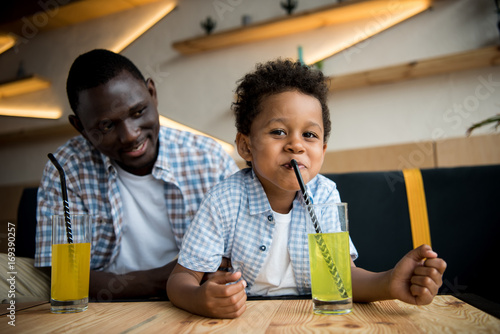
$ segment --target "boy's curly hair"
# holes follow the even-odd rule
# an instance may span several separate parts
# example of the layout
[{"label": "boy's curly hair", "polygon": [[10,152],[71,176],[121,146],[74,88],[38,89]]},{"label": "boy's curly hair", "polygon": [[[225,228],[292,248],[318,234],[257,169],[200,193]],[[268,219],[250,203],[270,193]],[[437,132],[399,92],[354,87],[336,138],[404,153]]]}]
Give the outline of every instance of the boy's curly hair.
[{"label": "boy's curly hair", "polygon": [[302,93],[316,98],[321,103],[324,132],[324,142],[327,142],[331,129],[330,113],[327,104],[327,98],[328,88],[323,73],[297,61],[277,59],[266,63],[256,65],[256,70],[246,75],[240,80],[236,90],[237,100],[232,104],[232,108],[236,117],[235,123],[237,131],[245,135],[249,135],[251,126],[254,120],[261,110],[260,104],[264,98],[276,94],[288,91],[298,91]]}]

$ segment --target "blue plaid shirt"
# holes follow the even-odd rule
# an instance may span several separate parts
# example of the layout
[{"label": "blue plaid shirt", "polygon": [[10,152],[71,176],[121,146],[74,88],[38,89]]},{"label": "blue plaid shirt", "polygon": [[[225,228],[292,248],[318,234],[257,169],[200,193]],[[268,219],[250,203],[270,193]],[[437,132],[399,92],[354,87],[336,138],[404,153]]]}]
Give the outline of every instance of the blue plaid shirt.
[{"label": "blue plaid shirt", "polygon": [[[169,217],[177,245],[181,246],[184,233],[195,215],[206,192],[223,179],[238,170],[234,160],[213,140],[203,136],[164,127],[160,127],[158,157],[152,171],[153,177],[164,181],[164,194]],[[117,173],[109,158],[98,151],[81,135],[70,140],[58,149],[54,155],[66,172],[66,178],[70,210],[71,214],[88,214],[93,215],[91,268],[95,270],[103,269],[112,262],[118,253],[122,235],[122,203],[117,182]],[[59,174],[49,160],[45,167],[38,195],[35,266],[46,267],[51,265],[51,215],[64,213]]]},{"label": "blue plaid shirt", "polygon": [[[248,285],[247,290],[252,287],[264,263],[269,250],[272,245],[272,237],[274,226],[274,219],[269,202],[260,182],[251,169],[247,168],[238,172],[216,186],[208,193],[184,238],[178,261],[183,266],[191,270],[201,272],[213,272],[217,270],[221,262],[222,257],[230,258],[233,269],[241,272]],[[306,211],[301,194],[297,192],[293,205],[288,245],[288,249],[295,277],[295,281],[299,294],[310,294],[310,278],[308,244],[308,233],[314,233],[313,227],[306,223]],[[340,202],[340,197],[334,182],[321,175],[318,175],[306,185],[316,204],[317,203]],[[351,256],[354,260],[357,256],[357,252],[350,240]]]}]

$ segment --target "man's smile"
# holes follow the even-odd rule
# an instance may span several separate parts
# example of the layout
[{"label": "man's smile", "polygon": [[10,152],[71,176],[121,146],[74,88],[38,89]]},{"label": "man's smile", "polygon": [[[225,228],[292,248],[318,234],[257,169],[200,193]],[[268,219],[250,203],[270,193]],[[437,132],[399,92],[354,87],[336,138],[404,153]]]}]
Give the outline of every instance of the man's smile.
[{"label": "man's smile", "polygon": [[145,140],[145,141],[137,146],[135,146],[129,149],[123,149],[122,151],[126,156],[131,157],[136,157],[141,156],[145,152],[147,148],[147,144],[148,140]]}]

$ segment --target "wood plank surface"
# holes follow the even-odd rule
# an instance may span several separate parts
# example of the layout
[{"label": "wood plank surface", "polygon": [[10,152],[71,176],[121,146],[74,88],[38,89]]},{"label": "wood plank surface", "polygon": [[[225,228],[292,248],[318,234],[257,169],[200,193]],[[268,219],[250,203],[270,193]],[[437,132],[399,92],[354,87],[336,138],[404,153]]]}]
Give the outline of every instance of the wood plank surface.
[{"label": "wood plank surface", "polygon": [[469,333],[473,332],[496,333],[500,330],[500,319],[491,316],[452,296],[437,296],[432,304],[425,306],[416,306],[397,301],[385,301],[365,304],[355,303],[353,311],[349,314],[340,316],[324,316],[312,314],[312,300],[275,300],[247,301],[247,310],[241,317],[233,320],[206,318],[190,314],[175,307],[169,302],[90,303],[87,311],[74,314],[50,314],[50,305],[46,304],[17,312],[15,331],[7,323],[8,319],[4,317],[0,323],[0,333],[16,332],[23,333],[61,333],[68,332],[91,333],[145,333],[156,332],[187,333],[191,332],[202,333],[332,333],[395,333]]},{"label": "wood plank surface", "polygon": [[497,134],[474,136],[459,138],[451,138],[449,139],[436,141],[436,145],[437,167],[469,166],[500,164],[500,134]]},{"label": "wood plank surface", "polygon": [[422,141],[424,142],[409,143],[376,147],[354,149],[333,151],[327,151],[325,155],[323,164],[320,173],[336,173],[359,172],[377,171],[400,170],[404,168],[431,168],[436,167],[435,143],[431,141]]}]

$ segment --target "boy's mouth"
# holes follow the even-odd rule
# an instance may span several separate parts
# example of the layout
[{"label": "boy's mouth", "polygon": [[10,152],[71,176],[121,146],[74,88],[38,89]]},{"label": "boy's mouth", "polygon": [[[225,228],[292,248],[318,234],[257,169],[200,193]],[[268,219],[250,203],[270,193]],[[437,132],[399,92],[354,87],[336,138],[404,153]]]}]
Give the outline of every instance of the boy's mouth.
[{"label": "boy's mouth", "polygon": [[[291,162],[288,162],[282,165],[282,166],[288,169],[289,169],[293,170],[293,166],[292,166]],[[299,162],[297,162],[297,164],[299,168],[300,169],[306,168],[305,167],[305,166]]]}]

